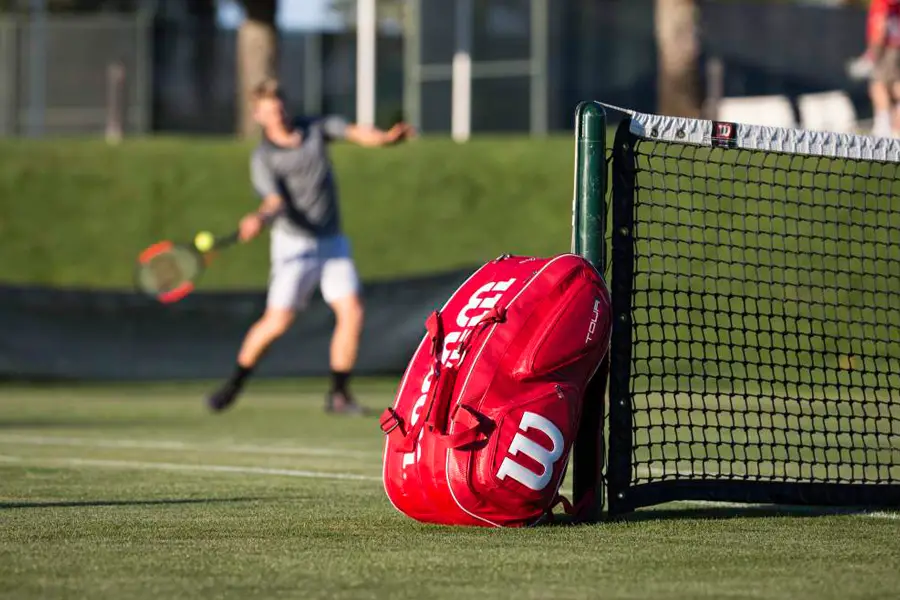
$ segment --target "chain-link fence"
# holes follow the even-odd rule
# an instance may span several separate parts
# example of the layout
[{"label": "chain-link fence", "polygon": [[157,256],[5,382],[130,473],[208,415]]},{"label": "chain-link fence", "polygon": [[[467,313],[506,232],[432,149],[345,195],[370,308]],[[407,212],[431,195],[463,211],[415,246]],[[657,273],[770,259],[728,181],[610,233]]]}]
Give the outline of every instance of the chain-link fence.
[{"label": "chain-link fence", "polygon": [[[470,0],[449,0],[445,1],[413,0],[409,7],[415,23],[408,41],[406,110],[413,123],[427,131],[445,131],[451,128],[453,71],[452,64],[461,42],[471,57],[471,130],[512,131],[546,131],[547,71],[545,44],[547,19],[551,15],[546,0],[507,0],[501,3],[474,2]],[[460,23],[459,10],[465,11]]]},{"label": "chain-link fence", "polygon": [[[0,135],[37,135],[104,134],[111,125],[127,134],[153,132],[225,134],[234,132],[237,120],[236,65],[236,31],[135,16],[51,16],[42,24],[23,18],[0,18]],[[354,118],[356,41],[354,33],[321,33],[287,32],[281,33],[279,75],[285,85],[291,110],[308,113],[335,112]],[[403,70],[402,37],[382,35],[378,40],[377,121],[383,126],[402,117]]]},{"label": "chain-link fence", "polygon": [[571,128],[574,108],[584,98],[598,98],[644,110],[655,108],[656,53],[652,2],[645,0],[508,0],[493,2],[481,0],[410,0],[411,18],[414,24],[407,42],[407,65],[406,110],[411,120],[426,131],[447,131],[451,128],[452,62],[460,41],[459,20],[455,18],[461,2],[471,5],[471,33],[462,37],[470,37],[471,73],[471,127],[473,131],[529,131],[534,133]]},{"label": "chain-link fence", "polygon": [[[0,20],[0,135],[102,133],[110,120],[121,118],[124,132],[231,133],[236,123],[236,36],[235,31],[173,20],[102,16],[50,16],[44,28],[34,27],[26,18]],[[595,97],[649,111],[655,104],[655,52],[650,2],[643,0],[508,0],[498,3],[475,0],[471,43],[473,69],[471,122],[473,131],[543,131],[569,128],[573,108],[582,98]],[[455,48],[454,1],[419,0],[417,33],[406,37],[381,35],[378,42],[377,121],[384,126],[405,114],[427,132],[449,131],[451,110],[451,63]],[[356,44],[355,33],[314,33],[282,31],[279,74],[289,94],[291,109],[306,112],[336,112],[354,118]],[[123,66],[124,80],[118,84],[110,69],[115,64]]]},{"label": "chain-link fence", "polygon": [[[51,16],[41,28],[23,17],[0,18],[0,135],[57,134],[101,134],[119,119],[125,134],[156,132],[227,134],[236,130],[236,32],[207,24],[134,16]],[[539,132],[571,129],[573,110],[579,101],[592,98],[648,112],[657,108],[657,49],[655,41],[653,0],[469,0],[471,8],[471,131],[476,132]],[[724,68],[722,91],[725,95],[798,94],[837,89],[849,91],[862,115],[869,111],[865,82],[850,82],[843,66],[864,47],[865,13],[858,9],[764,2],[700,1],[702,61],[715,57]],[[452,109],[452,62],[458,46],[456,0],[411,0],[407,36],[381,34],[378,41],[377,122],[384,126],[403,116],[428,133],[450,132]],[[323,33],[285,31],[280,34],[280,76],[289,94],[290,109],[309,113],[334,112],[355,117],[356,33]],[[120,64],[124,79],[114,77]]]},{"label": "chain-link fence", "polygon": [[[156,22],[154,37],[153,72],[154,85],[153,104],[153,129],[157,131],[223,133],[234,131],[237,116],[236,31],[217,28],[188,26],[173,22]],[[283,32],[279,38],[280,52],[278,75],[283,84],[291,111],[313,114],[331,112],[353,118],[355,114],[356,74],[356,38],[353,32],[333,33]],[[376,118],[378,124],[385,126],[400,118],[402,111],[403,76],[402,37],[382,35],[378,41],[377,111]]]},{"label": "chain-link fence", "polygon": [[[472,3],[471,58],[472,62],[471,127],[474,132],[509,131],[528,132],[571,129],[574,110],[580,100],[596,99],[646,112],[657,110],[658,76],[654,0],[408,0],[414,26],[407,41],[406,63],[407,81],[405,102],[410,118],[428,132],[451,130],[452,63],[458,44],[455,14],[460,2]],[[865,12],[857,8],[776,2],[699,0],[699,31],[702,53],[698,67],[704,87],[705,63],[711,58],[724,67],[722,92],[731,96],[781,94],[790,96],[837,89],[849,92],[861,113],[869,111],[865,84],[848,79],[844,64],[864,48]]]},{"label": "chain-link fence", "polygon": [[121,98],[122,128],[127,132],[143,132],[149,128],[151,87],[149,66],[150,30],[148,22],[137,17],[97,16],[85,17],[49,17],[43,24],[35,24],[25,19],[9,18],[0,19],[0,135],[80,134],[105,131],[109,118],[111,74],[117,64],[126,75],[116,92]]}]

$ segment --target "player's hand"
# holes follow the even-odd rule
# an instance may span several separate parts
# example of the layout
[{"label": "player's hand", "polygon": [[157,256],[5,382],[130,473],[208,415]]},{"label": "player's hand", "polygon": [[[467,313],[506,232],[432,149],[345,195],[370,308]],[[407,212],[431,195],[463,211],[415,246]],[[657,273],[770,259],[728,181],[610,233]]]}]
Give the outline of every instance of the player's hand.
[{"label": "player's hand", "polygon": [[257,213],[251,213],[242,218],[239,225],[239,237],[242,242],[246,242],[251,240],[258,236],[262,229],[263,224],[262,219]]},{"label": "player's hand", "polygon": [[403,122],[399,122],[390,128],[387,133],[389,143],[396,143],[402,140],[414,137],[415,133],[415,129],[410,125]]}]

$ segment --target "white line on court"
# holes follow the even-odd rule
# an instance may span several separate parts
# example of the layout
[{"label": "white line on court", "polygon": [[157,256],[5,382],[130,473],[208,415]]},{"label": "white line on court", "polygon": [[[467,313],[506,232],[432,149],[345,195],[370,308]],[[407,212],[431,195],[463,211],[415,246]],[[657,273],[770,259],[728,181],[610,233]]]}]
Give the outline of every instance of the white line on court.
[{"label": "white line on court", "polygon": [[0,455],[0,461],[7,462],[14,462],[25,465],[56,465],[70,467],[89,467],[149,470],[238,473],[320,479],[360,481],[381,481],[380,477],[346,473],[270,468],[247,466],[221,465],[195,465],[174,463],[70,458],[58,458],[26,459],[22,457],[4,455]]},{"label": "white line on court", "polygon": [[15,444],[45,446],[71,446],[95,448],[136,449],[230,453],[243,453],[254,454],[316,456],[337,458],[380,459],[380,451],[369,452],[339,449],[284,446],[270,446],[247,444],[204,444],[165,440],[137,440],[103,439],[51,436],[35,436],[12,434],[0,434],[0,444]]}]

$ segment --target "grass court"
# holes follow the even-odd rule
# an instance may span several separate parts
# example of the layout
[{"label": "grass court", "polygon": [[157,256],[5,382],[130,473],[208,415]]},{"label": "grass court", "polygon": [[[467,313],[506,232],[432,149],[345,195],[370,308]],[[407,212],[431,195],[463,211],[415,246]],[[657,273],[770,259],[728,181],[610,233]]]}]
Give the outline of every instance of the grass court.
[{"label": "grass court", "polygon": [[[0,394],[0,598],[243,598],[742,598],[894,598],[900,586],[900,513],[755,506],[743,507],[679,503],[638,511],[620,522],[521,530],[464,529],[419,525],[390,507],[380,484],[381,435],[375,418],[349,419],[325,415],[321,409],[325,382],[257,381],[230,413],[207,415],[201,401],[208,384],[2,386]],[[363,379],[355,387],[363,403],[379,410],[392,400],[397,381]]]}]

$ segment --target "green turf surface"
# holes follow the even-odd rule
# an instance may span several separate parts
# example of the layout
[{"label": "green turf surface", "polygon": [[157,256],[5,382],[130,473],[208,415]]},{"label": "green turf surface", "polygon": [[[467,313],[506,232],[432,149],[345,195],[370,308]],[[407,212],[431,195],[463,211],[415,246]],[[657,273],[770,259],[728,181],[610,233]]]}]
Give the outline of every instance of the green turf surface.
[{"label": "green turf surface", "polygon": [[[131,287],[132,261],[139,249],[161,238],[191,239],[200,228],[224,233],[257,204],[248,179],[249,145],[226,140],[164,138],[128,141],[115,148],[94,140],[0,140],[0,282],[22,282],[74,286]],[[430,272],[480,263],[503,253],[548,255],[569,249],[574,140],[568,135],[541,140],[518,138],[479,138],[463,145],[442,139],[426,139],[388,149],[365,149],[339,144],[333,148],[344,221],[362,277],[371,278]],[[206,287],[263,287],[268,273],[266,239],[260,239],[249,247],[229,249],[203,279]]]},{"label": "green turf surface", "polygon": [[[379,483],[381,436],[374,419],[329,418],[320,411],[321,386],[316,382],[256,383],[231,413],[208,416],[199,404],[205,385],[1,387],[0,398],[0,597],[5,598],[385,598],[893,598],[900,586],[900,519],[897,514],[678,505],[640,511],[624,522],[527,530],[459,529],[419,525],[393,511]],[[392,381],[361,381],[356,385],[363,402],[379,409],[390,401],[396,384]]]}]

